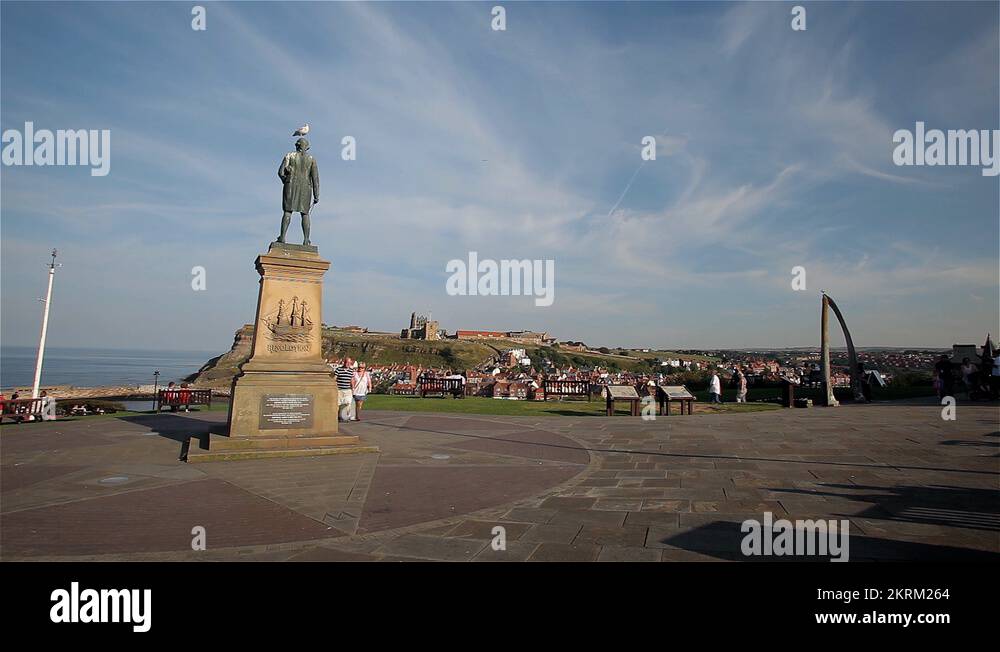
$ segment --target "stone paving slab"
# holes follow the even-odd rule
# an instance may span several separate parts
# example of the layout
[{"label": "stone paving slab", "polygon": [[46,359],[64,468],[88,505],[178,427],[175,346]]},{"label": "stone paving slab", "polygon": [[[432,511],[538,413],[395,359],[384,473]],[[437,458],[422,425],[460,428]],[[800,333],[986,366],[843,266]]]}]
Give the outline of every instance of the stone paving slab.
[{"label": "stone paving slab", "polygon": [[458,525],[448,530],[443,536],[478,539],[493,539],[493,529],[501,525],[504,529],[504,535],[507,542],[516,540],[531,528],[532,524],[528,523],[505,522],[499,524],[495,521],[482,521],[469,519],[461,521]]},{"label": "stone paving slab", "polygon": [[559,511],[548,523],[554,526],[563,525],[581,527],[579,526],[593,525],[611,527],[621,527],[624,523],[627,513],[623,511],[605,511],[604,510],[573,510]]},{"label": "stone paving slab", "polygon": [[526,542],[551,543],[564,543],[568,544],[573,541],[582,528],[580,525],[559,525],[537,524],[527,530],[519,539]]},{"label": "stone paving slab", "polygon": [[601,547],[594,545],[584,544],[541,543],[528,558],[527,561],[559,562],[586,562],[596,560]]},{"label": "stone paving slab", "polygon": [[404,557],[412,557],[448,561],[469,561],[490,544],[487,540],[456,539],[414,534],[405,534],[388,542],[376,551],[378,553]]},{"label": "stone paving slab", "polygon": [[206,473],[276,502],[284,504],[309,517],[349,534],[356,533],[378,459],[376,454],[296,459],[274,459],[203,463],[198,468]]},{"label": "stone paving slab", "polygon": [[11,513],[3,515],[0,544],[4,557],[55,554],[104,554],[120,552],[191,549],[192,529],[197,525],[206,529],[208,545],[215,547],[266,544],[324,537],[333,534],[328,527],[268,500],[258,497],[219,480],[205,480],[166,487],[140,490]]},{"label": "stone paving slab", "polygon": [[478,562],[522,562],[527,560],[539,545],[538,543],[521,541],[508,542],[505,550],[495,550],[488,545],[472,560]]},{"label": "stone paving slab", "polygon": [[660,561],[662,556],[661,550],[641,547],[620,547],[611,545],[607,545],[602,547],[601,551],[598,557],[598,561],[605,562],[643,562]]},{"label": "stone paving slab", "polygon": [[576,544],[589,544],[604,547],[642,547],[645,543],[648,528],[644,526],[631,525],[615,527],[593,526],[584,525],[572,542]]},{"label": "stone paving slab", "polygon": [[329,561],[338,562],[364,562],[379,561],[381,556],[343,551],[321,546],[317,546],[288,556],[282,560],[292,561],[325,562]]},{"label": "stone paving slab", "polygon": [[[745,414],[700,414],[647,421],[625,417],[510,417],[369,412],[366,422],[344,424],[344,430],[380,447],[382,454],[337,460],[318,458],[221,463],[194,470],[177,460],[181,442],[196,431],[219,426],[220,413],[91,419],[0,428],[2,559],[103,559],[405,561],[699,561],[742,560],[740,523],[771,513],[773,518],[850,520],[851,560],[1000,560],[1000,458],[996,455],[1000,416],[996,405],[960,405],[958,421],[942,422],[938,406],[874,404]],[[190,551],[190,526],[197,518],[210,523],[208,552]],[[495,524],[506,528],[507,550],[491,549]],[[130,477],[124,486],[103,486],[98,481],[116,473]]]},{"label": "stone paving slab", "polygon": [[505,521],[509,520],[522,522],[535,523],[548,523],[557,512],[557,509],[547,508],[523,507],[516,507],[505,514],[501,519]]},{"label": "stone paving slab", "polygon": [[10,466],[5,468],[0,476],[0,495],[6,497],[15,491],[29,487],[34,484],[76,472],[87,467],[82,466],[66,465],[32,464],[30,465]]},{"label": "stone paving slab", "polygon": [[382,465],[377,469],[369,491],[362,516],[359,531],[370,532],[428,522],[472,512],[485,504],[501,504],[527,497],[572,478],[581,470],[577,466],[507,465],[487,467],[482,466],[429,468],[417,466],[394,466]]}]

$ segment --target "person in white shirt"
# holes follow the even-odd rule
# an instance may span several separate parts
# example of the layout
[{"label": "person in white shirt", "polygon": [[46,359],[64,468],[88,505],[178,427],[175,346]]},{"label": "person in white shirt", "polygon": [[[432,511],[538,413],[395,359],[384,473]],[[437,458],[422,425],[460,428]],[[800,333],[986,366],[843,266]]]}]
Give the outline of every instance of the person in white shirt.
[{"label": "person in white shirt", "polygon": [[721,396],[721,382],[717,372],[713,371],[709,384],[710,403],[722,403]]},{"label": "person in white shirt", "polygon": [[360,421],[363,404],[366,398],[367,394],[371,391],[372,381],[370,374],[367,370],[365,362],[360,362],[358,368],[354,373],[351,384],[353,397],[355,405],[355,420]]},{"label": "person in white shirt", "polygon": [[43,390],[40,394],[40,398],[42,399],[41,408],[41,419],[44,421],[49,421],[56,420],[56,401],[47,395],[47,391]]},{"label": "person in white shirt", "polygon": [[353,401],[353,377],[355,372],[353,366],[353,361],[349,356],[343,360],[341,365],[336,368],[333,375],[336,379],[338,391],[338,417],[340,421],[350,421],[355,420],[355,413]]}]

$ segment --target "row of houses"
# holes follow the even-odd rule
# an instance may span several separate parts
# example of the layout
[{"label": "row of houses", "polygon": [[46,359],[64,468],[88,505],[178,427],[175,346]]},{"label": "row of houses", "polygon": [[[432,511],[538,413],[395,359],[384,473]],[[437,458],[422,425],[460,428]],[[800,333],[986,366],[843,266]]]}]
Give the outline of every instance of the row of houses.
[{"label": "row of houses", "polygon": [[519,342],[543,345],[555,342],[555,338],[550,338],[546,332],[522,331],[494,331],[472,330],[457,330],[454,335],[454,339],[465,340],[488,339],[504,339]]},{"label": "row of houses", "polygon": [[[627,371],[612,371],[599,367],[583,369],[572,366],[558,368],[549,366],[541,371],[535,368],[523,349],[509,349],[479,367],[460,374],[451,369],[408,364],[368,365],[376,391],[384,391],[392,395],[414,396],[419,394],[419,381],[421,377],[462,379],[464,395],[513,400],[541,400],[544,396],[542,385],[545,380],[585,381],[589,384],[592,394],[599,395],[605,385],[633,385],[643,394],[645,387],[668,382],[674,368],[678,371],[691,370],[690,366],[670,366],[670,370],[657,373],[638,373]],[[741,366],[751,386],[773,381],[780,377],[789,378],[807,387],[819,384],[818,366],[802,368],[780,366],[775,364]],[[849,387],[852,379],[846,370],[835,369],[831,375],[832,384],[836,387]],[[729,382],[729,371],[723,374],[724,384]],[[333,366],[339,365],[341,361],[330,361]]]}]

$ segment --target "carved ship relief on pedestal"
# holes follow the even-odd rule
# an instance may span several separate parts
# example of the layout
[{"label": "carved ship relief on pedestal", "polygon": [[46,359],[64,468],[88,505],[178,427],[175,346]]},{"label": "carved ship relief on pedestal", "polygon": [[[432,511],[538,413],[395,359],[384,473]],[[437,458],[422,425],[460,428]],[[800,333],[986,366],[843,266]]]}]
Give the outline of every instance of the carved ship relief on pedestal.
[{"label": "carved ship relief on pedestal", "polygon": [[284,299],[279,300],[277,309],[263,316],[262,320],[267,329],[266,335],[270,341],[291,344],[309,344],[314,323],[310,318],[308,303],[304,299],[300,301],[296,295],[289,303]]}]

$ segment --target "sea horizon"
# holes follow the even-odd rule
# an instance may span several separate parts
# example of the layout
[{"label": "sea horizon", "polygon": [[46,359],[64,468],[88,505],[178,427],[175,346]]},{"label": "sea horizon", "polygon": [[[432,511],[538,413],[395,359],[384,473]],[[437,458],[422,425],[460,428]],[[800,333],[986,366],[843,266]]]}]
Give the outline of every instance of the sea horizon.
[{"label": "sea horizon", "polygon": [[[160,370],[159,383],[165,384],[171,381],[179,381],[198,370],[210,359],[219,355],[224,351],[121,349],[98,347],[72,347],[46,346],[41,381],[42,386],[69,385],[77,387],[136,386],[154,383],[153,371]],[[33,384],[37,347],[27,346],[3,345],[0,349],[0,388],[24,387]]]}]

